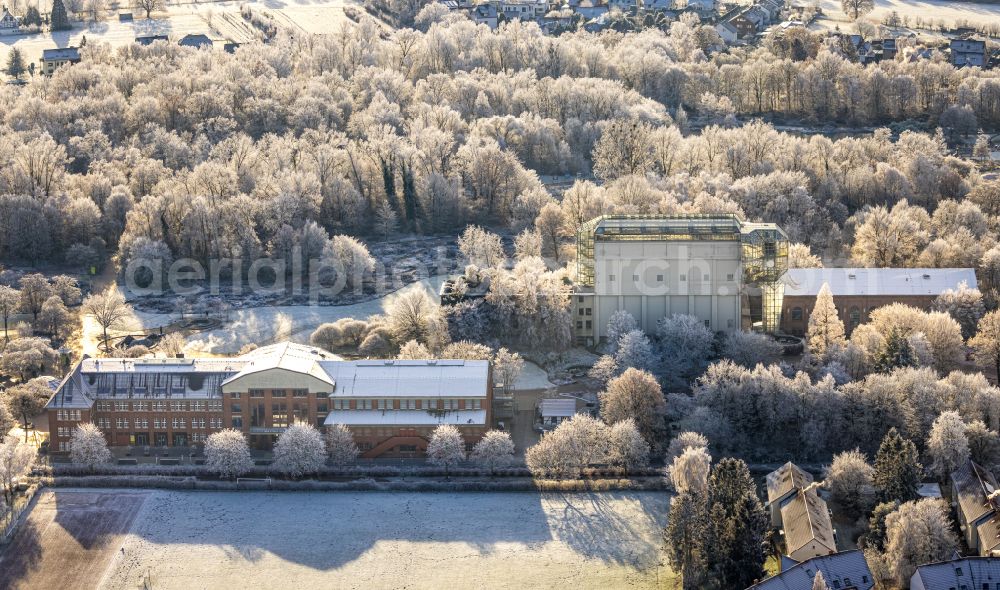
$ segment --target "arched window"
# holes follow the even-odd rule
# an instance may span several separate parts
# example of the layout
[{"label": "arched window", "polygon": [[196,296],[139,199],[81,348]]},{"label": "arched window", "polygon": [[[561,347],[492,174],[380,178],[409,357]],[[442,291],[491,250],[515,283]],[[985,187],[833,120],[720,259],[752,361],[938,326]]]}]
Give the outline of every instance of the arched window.
[{"label": "arched window", "polygon": [[791,311],[791,319],[799,321],[803,319],[803,309],[800,307],[794,307]]}]

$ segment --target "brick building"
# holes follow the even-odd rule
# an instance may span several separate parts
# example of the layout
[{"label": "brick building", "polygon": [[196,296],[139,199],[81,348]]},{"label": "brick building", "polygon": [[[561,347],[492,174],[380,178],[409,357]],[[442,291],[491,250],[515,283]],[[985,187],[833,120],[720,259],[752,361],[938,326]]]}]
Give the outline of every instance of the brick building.
[{"label": "brick building", "polygon": [[872,310],[894,303],[901,303],[925,310],[929,310],[935,298],[947,289],[957,289],[962,282],[974,289],[977,285],[974,269],[868,268],[820,268],[816,269],[789,269],[784,276],[784,294],[781,323],[782,331],[796,335],[805,334],[817,294],[824,284],[829,284],[840,318],[848,335],[857,326],[868,321]]},{"label": "brick building", "polygon": [[270,450],[278,436],[293,422],[307,422],[319,428],[341,422],[353,431],[363,457],[420,455],[425,449],[431,432],[438,424],[451,423],[460,428],[470,448],[488,428],[492,395],[489,363],[485,361],[442,360],[375,360],[347,361],[317,348],[281,342],[235,358],[193,359],[82,359],[66,377],[47,405],[50,428],[50,447],[53,453],[67,453],[73,429],[81,422],[92,421],[101,429],[112,447],[189,447],[203,444],[209,434],[227,427],[243,431],[253,449]]}]

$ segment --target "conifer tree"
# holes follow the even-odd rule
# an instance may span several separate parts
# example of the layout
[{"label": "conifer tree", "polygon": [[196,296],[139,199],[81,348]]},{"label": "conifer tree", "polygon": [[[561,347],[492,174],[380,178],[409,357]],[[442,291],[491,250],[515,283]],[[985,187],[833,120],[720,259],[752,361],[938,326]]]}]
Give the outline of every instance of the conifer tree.
[{"label": "conifer tree", "polygon": [[807,331],[809,351],[816,356],[824,357],[832,347],[842,345],[845,340],[845,330],[844,325],[838,314],[829,285],[824,283],[817,296],[815,305],[809,316],[808,327]]},{"label": "conifer tree", "polygon": [[913,349],[907,338],[897,329],[893,328],[888,337],[884,346],[876,359],[875,368],[877,372],[889,373],[898,368],[914,367],[918,366],[917,358]]},{"label": "conifer tree", "polygon": [[53,0],[53,5],[50,17],[50,29],[53,31],[61,31],[71,29],[65,6],[62,0]]},{"label": "conifer tree", "polygon": [[8,55],[6,73],[13,78],[18,79],[27,70],[24,61],[23,56],[19,48],[15,47],[11,49]]},{"label": "conifer tree", "polygon": [[900,435],[895,428],[891,428],[884,438],[877,453],[875,463],[874,484],[882,502],[889,502],[893,501],[904,502],[916,499],[918,486],[921,479],[922,467],[918,460],[918,452],[914,443]]},{"label": "conifer tree", "polygon": [[718,462],[711,474],[708,487],[710,510],[709,516],[711,541],[707,543],[709,565],[723,588],[746,588],[765,575],[763,566],[766,559],[766,542],[769,525],[769,519],[759,498],[752,477],[746,464],[740,459],[726,458]]},{"label": "conifer tree", "polygon": [[707,531],[706,498],[703,492],[681,492],[671,502],[669,520],[664,534],[667,548],[667,559],[673,569],[681,573],[683,590],[701,588],[706,572],[706,535]]}]

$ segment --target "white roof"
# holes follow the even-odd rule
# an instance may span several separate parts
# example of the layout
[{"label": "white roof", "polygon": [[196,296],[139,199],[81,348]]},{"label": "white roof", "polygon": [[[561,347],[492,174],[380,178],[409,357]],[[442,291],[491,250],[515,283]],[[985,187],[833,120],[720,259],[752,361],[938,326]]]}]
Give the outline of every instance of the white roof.
[{"label": "white roof", "polygon": [[238,358],[245,363],[237,374],[224,381],[223,386],[246,375],[272,369],[283,369],[293,372],[310,375],[322,381],[333,384],[327,373],[320,368],[318,361],[340,360],[339,356],[327,352],[319,348],[286,342],[276,344],[259,348]]},{"label": "white roof", "polygon": [[441,411],[413,410],[345,410],[330,412],[325,421],[325,425],[343,424],[349,426],[435,426],[441,424],[450,424],[458,426],[483,426],[486,422],[486,410],[463,410]]},{"label": "white roof", "polygon": [[571,417],[575,415],[576,411],[576,399],[542,399],[540,402],[540,412],[543,417]]},{"label": "white roof", "polygon": [[811,268],[807,269],[788,269],[782,280],[785,285],[784,296],[816,296],[824,283],[829,284],[833,296],[877,295],[922,296],[936,296],[949,289],[956,289],[963,281],[971,288],[977,288],[975,271],[970,268]]},{"label": "white roof", "polygon": [[367,398],[392,397],[433,398],[437,397],[460,398],[485,398],[488,392],[489,362],[482,360],[363,360],[356,361],[322,362],[318,363],[336,386],[331,397],[350,397]]}]

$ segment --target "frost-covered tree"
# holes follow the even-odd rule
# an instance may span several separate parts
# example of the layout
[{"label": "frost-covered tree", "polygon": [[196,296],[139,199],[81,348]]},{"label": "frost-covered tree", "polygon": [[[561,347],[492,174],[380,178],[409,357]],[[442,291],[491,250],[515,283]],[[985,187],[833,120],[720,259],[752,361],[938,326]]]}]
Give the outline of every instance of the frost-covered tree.
[{"label": "frost-covered tree", "polygon": [[809,246],[802,244],[790,244],[788,251],[788,268],[822,268],[823,266],[821,259],[811,253]]},{"label": "frost-covered tree", "polygon": [[537,230],[530,228],[526,228],[521,233],[516,236],[514,241],[515,253],[515,259],[520,260],[530,257],[542,257],[542,237]]},{"label": "frost-covered tree", "polygon": [[425,344],[428,348],[435,349],[446,342],[448,337],[447,328],[440,305],[434,301],[422,286],[416,285],[389,298],[383,306],[388,329],[396,343],[404,343],[412,339]]},{"label": "frost-covered tree", "polygon": [[495,355],[493,359],[493,368],[505,395],[511,395],[513,391],[514,386],[522,371],[524,366],[524,361],[520,354],[516,352],[510,351],[505,348],[500,348]]},{"label": "frost-covered tree", "polygon": [[440,354],[440,358],[445,359],[486,360],[492,360],[493,356],[493,350],[488,346],[466,340],[453,342],[444,347]]},{"label": "frost-covered tree", "polygon": [[20,304],[20,293],[15,289],[6,285],[0,285],[0,318],[3,322],[4,334],[5,341],[9,341],[10,338],[8,328],[8,323],[11,316],[14,315]]},{"label": "frost-covered tree", "polygon": [[9,505],[13,499],[15,483],[28,472],[36,457],[37,453],[36,449],[14,437],[8,436],[0,443],[0,485],[3,489],[5,499]]},{"label": "frost-covered tree", "polygon": [[969,340],[969,346],[974,350],[974,357],[979,365],[983,367],[988,367],[995,370],[997,375],[1000,375],[1000,311],[990,311],[978,323],[976,335]]},{"label": "frost-covered tree", "polygon": [[712,331],[697,317],[683,314],[675,314],[668,318],[659,320],[657,328],[657,336],[663,351],[664,370],[669,374],[684,377],[691,377],[700,373],[711,354],[714,338]]},{"label": "frost-covered tree", "polygon": [[665,459],[666,464],[672,463],[674,459],[684,452],[688,448],[702,448],[707,450],[709,445],[708,439],[703,435],[697,432],[687,431],[678,434],[671,440],[667,448]]},{"label": "frost-covered tree", "polygon": [[39,326],[55,339],[60,339],[66,335],[72,316],[61,298],[57,295],[53,295],[46,300],[41,309],[38,318]]},{"label": "frost-covered tree", "polygon": [[688,447],[677,457],[669,467],[670,480],[678,493],[704,494],[707,487],[711,463],[711,457],[705,448]]},{"label": "frost-covered tree", "polygon": [[509,433],[497,430],[491,430],[486,432],[482,439],[476,443],[471,454],[472,461],[489,469],[491,474],[495,474],[497,469],[507,466],[512,462],[515,448]]},{"label": "frost-covered tree", "polygon": [[735,331],[726,335],[723,344],[723,356],[737,364],[748,368],[752,368],[759,364],[771,365],[782,355],[782,347],[769,335],[740,331]]},{"label": "frost-covered tree", "polygon": [[856,21],[862,16],[873,10],[874,6],[874,0],[841,0],[841,6],[843,10],[851,19]]},{"label": "frost-covered tree", "polygon": [[884,345],[879,352],[874,367],[876,371],[887,373],[891,372],[898,368],[915,367],[919,364],[918,358],[909,339],[897,329],[893,328],[885,341]]},{"label": "frost-covered tree", "polygon": [[915,444],[901,435],[895,428],[890,428],[879,448],[874,465],[873,482],[881,502],[891,501],[906,502],[917,498],[917,492],[922,476],[923,468],[919,462],[919,456]]},{"label": "frost-covered tree", "polygon": [[73,463],[77,465],[83,465],[93,470],[99,465],[109,463],[112,457],[103,433],[92,423],[88,422],[79,424],[74,430],[70,442],[70,456]]},{"label": "frost-covered tree", "polygon": [[643,437],[632,418],[613,423],[609,432],[609,463],[628,469],[646,466],[649,460],[650,446]]},{"label": "frost-covered tree", "polygon": [[458,243],[461,252],[469,262],[483,269],[492,269],[502,266],[505,261],[505,255],[500,237],[476,225],[469,225],[459,238]]},{"label": "frost-covered tree", "polygon": [[638,324],[634,317],[627,310],[621,309],[612,313],[608,322],[606,335],[608,350],[611,354],[615,354],[618,350],[620,339],[626,334],[635,331],[639,329]]},{"label": "frost-covered tree", "polygon": [[413,360],[430,359],[434,358],[427,346],[415,340],[410,340],[400,347],[400,351],[396,358],[403,360]]},{"label": "frost-covered tree", "polygon": [[27,443],[28,424],[39,414],[43,411],[46,404],[52,395],[52,391],[45,379],[34,379],[25,383],[11,387],[7,390],[4,400],[9,411],[21,424]]},{"label": "frost-covered tree", "polygon": [[807,338],[810,353],[821,358],[825,358],[829,352],[843,345],[845,341],[845,334],[844,325],[838,314],[829,285],[824,283],[817,295],[815,305],[809,316],[807,332]]},{"label": "frost-covered tree", "polygon": [[24,276],[19,280],[21,300],[21,309],[26,312],[32,314],[34,320],[36,321],[44,303],[53,293],[52,288],[47,278],[38,273],[31,273]]},{"label": "frost-covered tree", "polygon": [[6,404],[0,402],[0,442],[8,435],[8,433],[16,424],[15,418],[11,413]]},{"label": "frost-covered tree", "polygon": [[629,368],[608,383],[606,390],[599,394],[601,418],[608,424],[613,425],[624,420],[632,420],[645,440],[651,445],[655,445],[663,428],[663,418],[666,408],[662,389],[653,375],[645,371],[633,368]]},{"label": "frost-covered tree", "polygon": [[168,357],[177,357],[183,353],[186,345],[186,341],[183,335],[179,332],[173,332],[164,336],[158,343],[158,349]]},{"label": "frost-covered tree", "polygon": [[83,313],[93,318],[102,330],[104,349],[110,351],[108,330],[122,328],[134,314],[132,307],[127,303],[123,295],[116,288],[110,287],[102,293],[96,293],[89,296],[83,301],[82,307]]},{"label": "frost-covered tree", "polygon": [[859,449],[835,454],[831,464],[824,469],[824,486],[829,489],[833,498],[851,514],[859,516],[865,513],[874,504],[875,498],[874,476],[875,470],[868,462],[866,457]]},{"label": "frost-covered tree", "polygon": [[427,447],[427,454],[428,460],[431,464],[444,467],[447,476],[451,468],[466,458],[465,443],[460,432],[455,426],[448,424],[440,424],[433,432]]},{"label": "frost-covered tree", "polygon": [[653,163],[653,153],[650,135],[651,129],[649,125],[638,120],[614,119],[602,130],[600,138],[594,146],[593,158],[595,174],[602,179],[609,180],[629,175],[641,175],[651,168]]},{"label": "frost-covered tree", "polygon": [[221,478],[232,479],[250,471],[255,465],[245,437],[242,432],[234,429],[225,429],[209,435],[206,441],[205,448],[206,464],[209,470],[215,473]]},{"label": "frost-covered tree", "polygon": [[829,590],[829,587],[826,583],[822,571],[818,571],[813,579],[812,590]]},{"label": "frost-covered tree", "polygon": [[886,531],[885,556],[892,576],[899,587],[906,587],[917,566],[922,564],[943,561],[951,558],[958,548],[958,541],[952,529],[952,523],[948,516],[947,506],[941,500],[928,498],[901,504],[898,509],[886,516]]},{"label": "frost-covered tree", "polygon": [[937,311],[946,312],[961,325],[963,338],[970,338],[975,334],[978,323],[985,314],[985,308],[981,292],[977,289],[969,288],[966,282],[961,282],[956,290],[950,288],[943,292],[934,300],[933,308]]},{"label": "frost-covered tree", "polygon": [[970,459],[978,464],[991,467],[1000,461],[1000,434],[988,428],[985,423],[980,420],[975,420],[965,425],[965,432],[968,442]]},{"label": "frost-covered tree", "polygon": [[614,357],[617,366],[623,368],[634,368],[642,370],[649,370],[653,368],[654,356],[652,345],[645,333],[640,330],[633,330],[622,335],[618,342],[617,352]]},{"label": "frost-covered tree", "polygon": [[959,413],[954,411],[948,411],[940,414],[932,425],[927,442],[927,453],[933,461],[932,467],[942,481],[946,481],[950,475],[969,460],[970,454],[968,442],[965,432],[965,425]]},{"label": "frost-covered tree", "polygon": [[360,452],[354,440],[353,434],[344,424],[335,424],[326,429],[326,447],[330,462],[336,465],[343,465],[355,461]]},{"label": "frost-covered tree", "polygon": [[[6,344],[0,357],[0,373],[11,375],[17,375],[23,381],[42,374],[47,370],[55,368],[60,354],[51,347],[50,341],[44,338],[23,336],[15,339]],[[31,333],[30,327],[25,324],[27,333]]]},{"label": "frost-covered tree", "polygon": [[562,422],[553,430],[543,435],[539,443],[527,449],[525,458],[528,468],[537,476],[575,477],[579,475],[582,469],[593,464],[607,462],[609,450],[609,427],[604,423],[586,414],[576,414],[571,418]]},{"label": "frost-covered tree", "polygon": [[325,444],[322,434],[310,424],[300,422],[290,426],[279,436],[274,448],[274,468],[294,479],[307,475],[317,473],[325,464],[327,453]]},{"label": "frost-covered tree", "polygon": [[383,335],[377,332],[372,332],[366,336],[358,348],[358,354],[368,358],[385,358],[390,355],[392,347]]},{"label": "frost-covered tree", "polygon": [[606,386],[609,381],[619,374],[619,367],[613,355],[601,355],[588,371],[588,377],[598,383],[602,388]]},{"label": "frost-covered tree", "polygon": [[360,288],[365,276],[374,270],[376,262],[365,245],[355,238],[343,235],[335,235],[327,242],[322,251],[322,259],[325,264],[335,269],[336,275],[341,278],[345,286]]}]

